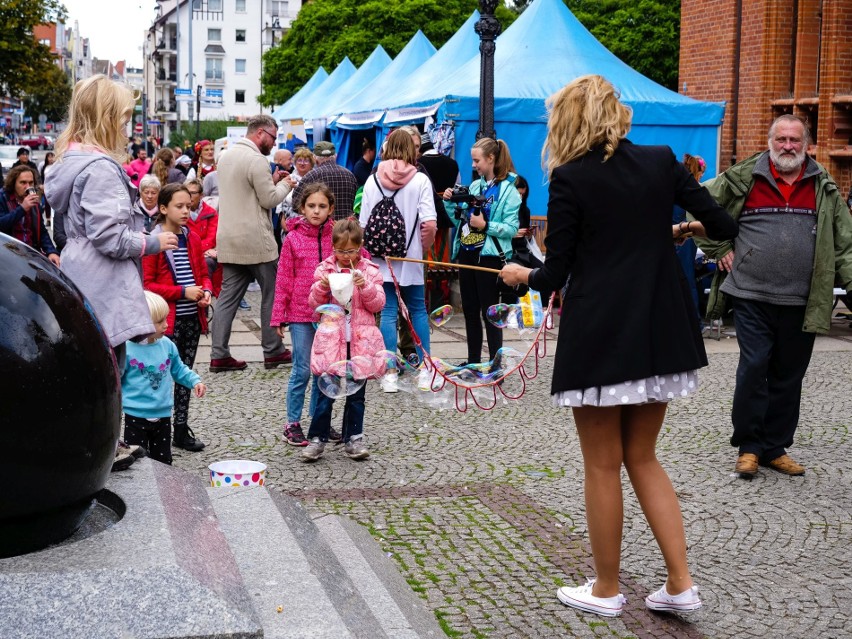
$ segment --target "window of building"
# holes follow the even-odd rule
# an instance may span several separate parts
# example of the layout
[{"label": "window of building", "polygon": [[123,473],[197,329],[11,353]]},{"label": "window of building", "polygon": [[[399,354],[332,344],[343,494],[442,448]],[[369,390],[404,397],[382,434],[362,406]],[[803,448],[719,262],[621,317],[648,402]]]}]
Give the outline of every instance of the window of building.
[{"label": "window of building", "polygon": [[221,42],[221,28],[208,28],[207,33],[208,37],[208,41],[215,42]]},{"label": "window of building", "polygon": [[235,103],[240,104],[245,104],[245,90],[235,90]]},{"label": "window of building", "polygon": [[198,11],[206,10],[212,12],[223,12],[223,0],[200,0],[193,0],[192,5],[193,10]]},{"label": "window of building", "polygon": [[235,5],[235,11],[239,13],[245,13],[246,11],[246,0],[236,0]]},{"label": "window of building", "polygon": [[242,29],[238,29],[237,31],[236,29],[236,42],[246,42],[246,30]]},{"label": "window of building", "polygon": [[240,74],[246,74],[246,59],[235,59],[235,73]]},{"label": "window of building", "polygon": [[283,17],[288,17],[288,1],[284,0],[273,0],[269,3],[270,7],[270,13],[272,16]]},{"label": "window of building", "polygon": [[224,77],[221,58],[210,58],[209,56],[206,60],[206,72],[205,74],[206,80],[214,80],[223,81]]}]

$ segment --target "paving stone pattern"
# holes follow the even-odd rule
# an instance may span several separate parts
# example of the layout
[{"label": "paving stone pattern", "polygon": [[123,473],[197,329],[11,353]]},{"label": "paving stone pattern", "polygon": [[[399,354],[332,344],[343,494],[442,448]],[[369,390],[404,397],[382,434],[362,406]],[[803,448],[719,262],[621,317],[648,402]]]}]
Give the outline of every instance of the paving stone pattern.
[{"label": "paving stone pattern", "polygon": [[522,400],[502,402],[492,411],[434,412],[403,394],[383,394],[374,381],[368,385],[365,426],[371,458],[359,463],[345,457],[340,446],[328,445],[324,458],[313,464],[300,463],[297,450],[281,439],[288,369],[266,371],[256,362],[240,373],[210,374],[203,362],[196,366],[210,388],[208,396],[191,404],[191,427],[208,445],[201,454],[176,451],[175,464],[205,477],[208,462],[231,458],[250,458],[268,463],[268,486],[301,499],[314,515],[345,514],[366,527],[395,560],[404,578],[432,609],[448,636],[469,639],[492,637],[674,637],[743,638],[852,637],[852,553],[852,474],[849,470],[852,372],[848,364],[851,332],[844,323],[833,329],[834,341],[816,351],[804,386],[800,429],[791,453],[809,469],[804,477],[792,478],[764,469],[751,482],[734,477],[735,450],[729,446],[729,418],[737,354],[723,342],[701,372],[701,390],[693,397],[672,402],[659,443],[659,454],[680,497],[687,531],[691,567],[706,607],[688,616],[649,613],[641,601],[666,578],[662,559],[625,476],[625,517],[621,587],[629,602],[621,619],[607,619],[575,612],[557,602],[555,589],[594,576],[584,517],[581,457],[569,410],[552,408],[548,393],[553,360],[544,359],[540,378],[530,382]]}]

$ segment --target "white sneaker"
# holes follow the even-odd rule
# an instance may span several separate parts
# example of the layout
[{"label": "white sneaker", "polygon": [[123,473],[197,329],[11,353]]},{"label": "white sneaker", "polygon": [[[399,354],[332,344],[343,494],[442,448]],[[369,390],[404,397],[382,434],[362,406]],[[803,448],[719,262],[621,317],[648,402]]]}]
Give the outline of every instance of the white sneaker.
[{"label": "white sneaker", "polygon": [[253,281],[248,285],[247,290],[250,292],[256,292],[260,291],[260,286],[258,282],[257,281]]},{"label": "white sneaker", "polygon": [[626,601],[625,597],[621,594],[611,597],[603,598],[592,595],[592,590],[595,580],[591,579],[584,586],[558,588],[557,595],[559,601],[568,606],[603,616],[612,617],[621,615],[623,605]]},{"label": "white sneaker", "polygon": [[418,373],[417,382],[417,386],[418,390],[425,391],[431,391],[432,382],[434,373],[435,372],[424,369],[419,370],[421,371]]},{"label": "white sneaker", "polygon": [[670,595],[667,591],[664,583],[662,588],[645,598],[645,606],[651,610],[658,611],[686,612],[698,610],[702,607],[702,603],[698,595],[698,586],[694,585],[685,591],[677,595]]},{"label": "white sneaker", "polygon": [[310,462],[318,460],[323,455],[326,444],[316,437],[311,439],[308,445],[301,451],[301,457],[303,461]]},{"label": "white sneaker", "polygon": [[396,372],[387,372],[380,380],[380,385],[384,393],[395,393],[399,392],[398,375]]}]

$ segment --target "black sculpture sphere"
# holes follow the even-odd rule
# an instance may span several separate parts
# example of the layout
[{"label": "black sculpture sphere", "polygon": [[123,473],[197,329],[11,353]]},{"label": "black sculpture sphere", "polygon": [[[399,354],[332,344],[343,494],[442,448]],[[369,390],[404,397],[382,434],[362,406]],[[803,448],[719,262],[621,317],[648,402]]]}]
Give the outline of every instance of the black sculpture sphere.
[{"label": "black sculpture sphere", "polygon": [[119,373],[108,340],[88,302],[72,282],[39,253],[20,242],[0,232],[0,558],[36,550],[66,538],[79,527],[109,476],[119,433],[121,402]]}]

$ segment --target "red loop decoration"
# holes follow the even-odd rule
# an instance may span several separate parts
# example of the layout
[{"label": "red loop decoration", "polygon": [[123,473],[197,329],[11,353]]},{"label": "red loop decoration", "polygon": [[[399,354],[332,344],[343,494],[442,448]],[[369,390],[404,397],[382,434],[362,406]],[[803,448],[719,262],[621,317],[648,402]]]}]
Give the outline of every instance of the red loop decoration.
[{"label": "red loop decoration", "polygon": [[[497,405],[497,389],[508,400],[519,400],[526,392],[526,381],[537,378],[539,371],[539,359],[547,355],[547,330],[553,328],[552,317],[552,309],[556,293],[551,294],[542,322],[532,343],[517,365],[503,374],[500,378],[485,383],[472,385],[462,385],[447,376],[434,365],[430,354],[423,348],[421,340],[414,329],[407,307],[403,301],[398,281],[391,265],[391,260],[387,260],[388,269],[394,284],[400,311],[411,332],[415,345],[423,351],[424,357],[433,372],[430,385],[431,392],[435,392],[445,389],[447,382],[455,387],[455,400],[456,410],[463,413],[468,409],[468,394],[472,399],[474,404],[482,410],[491,411]],[[522,382],[520,394],[513,396],[504,391],[501,382],[517,371]],[[473,391],[479,388],[492,388],[494,400],[490,406],[482,406]],[[533,355],[534,369],[532,375],[526,370],[525,363]],[[439,375],[443,382],[439,388],[435,385]],[[462,405],[460,399],[464,400]]]}]

